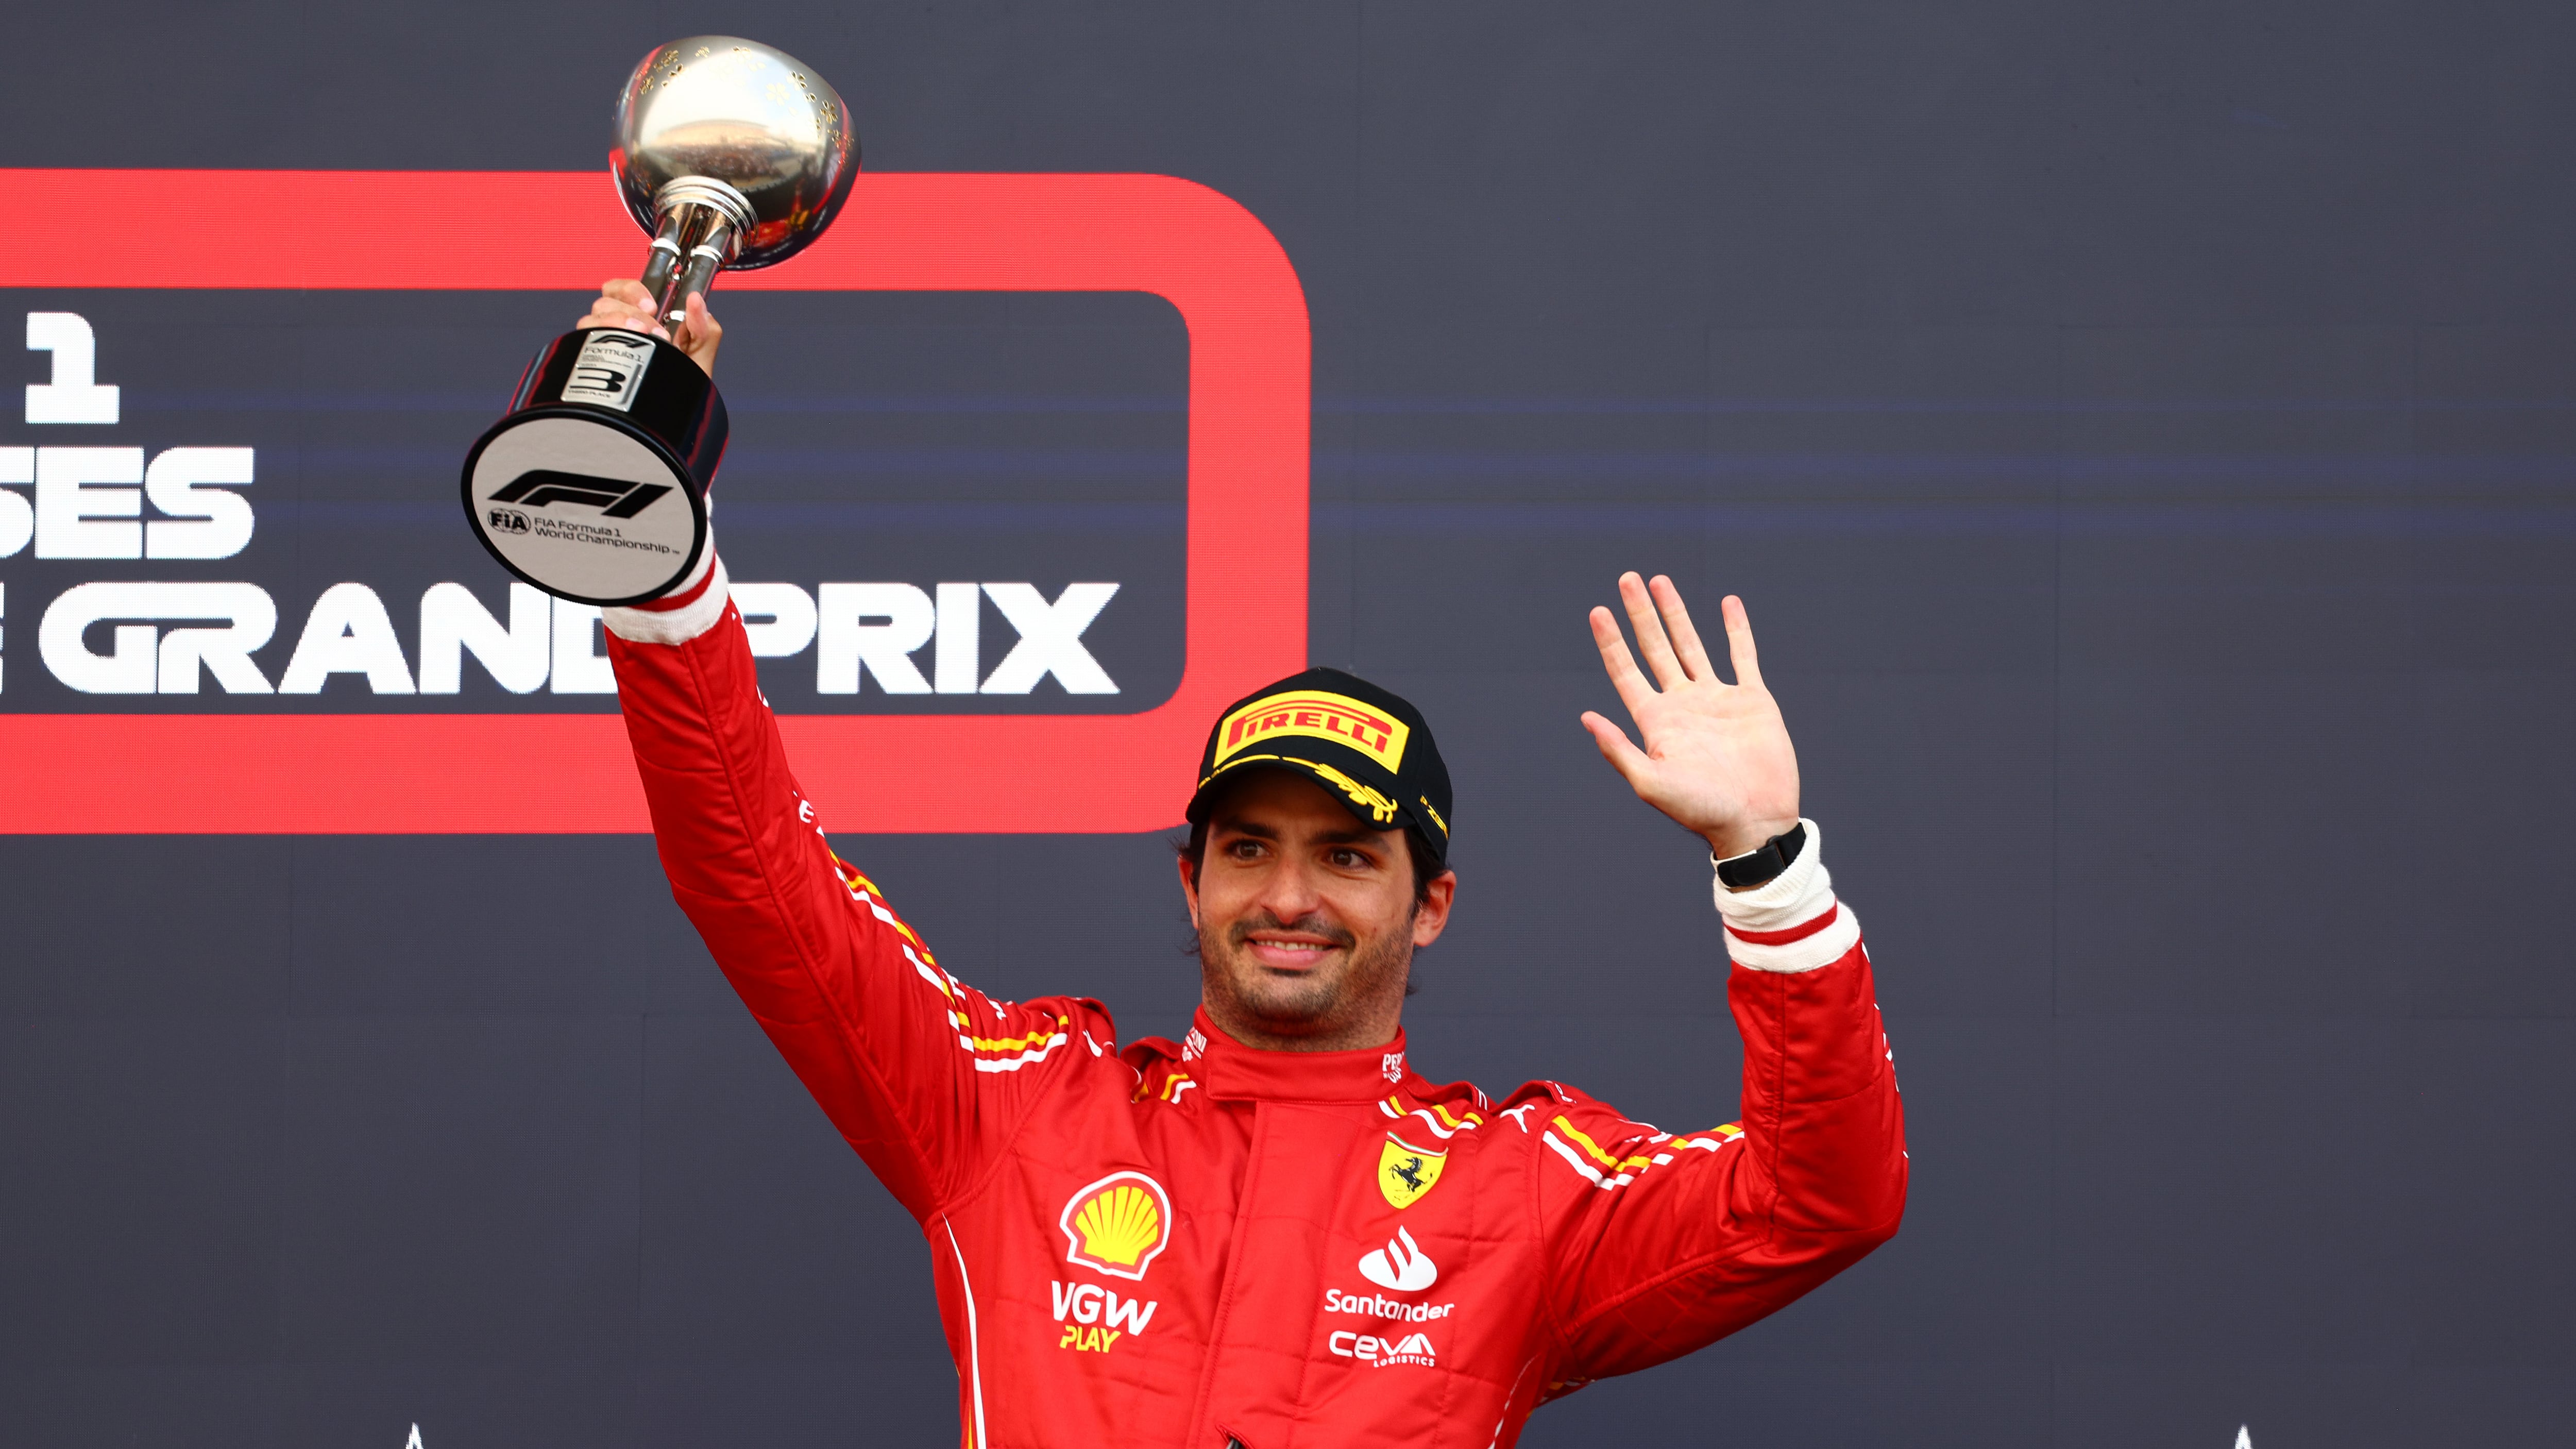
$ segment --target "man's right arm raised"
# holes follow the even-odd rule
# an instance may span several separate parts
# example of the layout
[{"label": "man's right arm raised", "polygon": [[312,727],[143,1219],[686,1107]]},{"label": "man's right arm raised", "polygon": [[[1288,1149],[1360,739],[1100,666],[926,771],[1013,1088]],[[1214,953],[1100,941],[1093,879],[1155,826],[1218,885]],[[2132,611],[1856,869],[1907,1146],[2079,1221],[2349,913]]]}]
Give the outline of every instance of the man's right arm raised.
[{"label": "man's right arm raised", "polygon": [[817,817],[790,771],[774,716],[759,689],[753,658],[712,541],[700,570],[662,601],[604,611],[620,698],[662,861],[675,897],[746,1004],[843,1136],[914,1215],[926,1221],[979,1178],[1034,1098],[1076,1058],[1114,1050],[1113,1029],[1097,1004],[1057,997],[1025,1004],[995,1002],[955,980],[870,881],[831,852]]}]

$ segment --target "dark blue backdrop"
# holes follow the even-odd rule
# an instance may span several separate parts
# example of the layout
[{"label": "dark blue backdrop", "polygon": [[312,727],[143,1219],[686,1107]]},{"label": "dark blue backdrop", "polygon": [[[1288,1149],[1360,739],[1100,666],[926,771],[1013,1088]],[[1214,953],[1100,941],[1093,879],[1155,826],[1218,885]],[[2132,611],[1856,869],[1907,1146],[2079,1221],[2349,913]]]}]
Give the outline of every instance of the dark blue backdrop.
[{"label": "dark blue backdrop", "polygon": [[[535,169],[597,167],[617,80],[652,42],[701,30],[757,35],[807,59],[849,96],[874,169],[1166,171],[1234,196],[1276,232],[1304,282],[1316,332],[1312,651],[1422,702],[1457,773],[1461,911],[1407,1017],[1423,1070],[1496,1088],[1553,1075],[1674,1127],[1731,1117],[1734,1067],[1702,857],[1598,763],[1574,716],[1609,703],[1581,619],[1623,567],[1670,570],[1694,600],[1748,596],[1842,886],[1869,926],[1908,1104],[1915,1188],[1903,1236],[1810,1299],[1707,1353],[1541,1412],[1526,1441],[1919,1446],[2384,1446],[2546,1443],[2575,1416],[2575,978],[2547,911],[2567,870],[2576,700],[2576,166],[2576,21],[2547,4],[988,4],[71,5],[13,14],[0,165]],[[0,1430],[8,1444],[381,1445],[822,1445],[950,1440],[954,1397],[918,1238],[774,1057],[673,908],[645,839],[13,838],[0,842]],[[579,311],[578,298],[383,299],[434,339],[435,369],[354,405],[319,357],[369,317],[347,299],[112,299],[0,297],[0,312],[91,308],[131,445],[263,441],[258,497],[400,575],[410,539],[498,603],[450,514],[451,464],[533,344]],[[993,497],[1041,497],[1048,468],[1114,474],[1164,529],[1179,343],[1154,310],[810,312],[737,296],[727,362],[746,456],[815,495],[813,449],[1008,445]],[[842,837],[959,972],[1000,993],[1102,996],[1130,1035],[1179,1029],[1197,986],[1160,838]],[[948,402],[763,413],[788,337],[847,346],[852,393]],[[7,706],[46,709],[31,637],[48,576],[26,553],[5,561]],[[1163,533],[1135,545],[1134,677],[1150,685],[1177,620]],[[951,438],[934,417],[956,408],[1129,420]],[[1098,373],[994,336],[1000,326],[1090,329]],[[0,408],[0,445],[52,441]]]}]

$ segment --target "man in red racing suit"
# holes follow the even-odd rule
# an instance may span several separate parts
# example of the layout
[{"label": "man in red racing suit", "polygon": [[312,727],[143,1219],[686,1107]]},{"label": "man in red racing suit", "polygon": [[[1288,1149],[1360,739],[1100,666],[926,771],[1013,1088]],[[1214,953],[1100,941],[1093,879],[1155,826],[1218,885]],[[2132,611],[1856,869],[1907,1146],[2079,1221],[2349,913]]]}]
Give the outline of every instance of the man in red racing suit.
[{"label": "man in red racing suit", "polygon": [[[1502,1099],[1416,1073],[1391,1006],[1361,1050],[1263,1049],[1226,1032],[1204,1004],[1183,1039],[1122,1039],[1107,1009],[1088,998],[995,1001],[955,977],[870,880],[831,851],[817,806],[799,791],[713,549],[696,577],[661,602],[607,613],[621,701],[672,892],[751,1011],[842,1135],[924,1228],[959,1384],[963,1444],[989,1446],[1467,1446],[1510,1445],[1535,1406],[1594,1379],[1648,1367],[1697,1349],[1791,1302],[1892,1235],[1906,1195],[1901,1113],[1858,924],[1832,893],[1812,821],[1772,836],[1767,884],[1715,891],[1733,964],[1727,995],[1744,1044],[1740,1123],[1669,1134],[1556,1082],[1529,1082]],[[1762,749],[1789,760],[1787,794],[1764,825],[1796,819],[1793,757],[1758,674],[1740,604],[1726,601],[1737,686],[1717,680],[1669,582],[1620,584],[1656,684],[1641,676],[1607,610],[1595,610],[1595,639],[1648,748],[1596,715],[1584,723],[1643,797],[1718,842],[1727,811],[1710,779]],[[1273,959],[1326,955],[1343,936],[1320,911],[1242,937]],[[1269,860],[1259,825],[1222,862]],[[1356,801],[1394,796],[1328,768]],[[1195,918],[1212,889],[1182,862]]]}]

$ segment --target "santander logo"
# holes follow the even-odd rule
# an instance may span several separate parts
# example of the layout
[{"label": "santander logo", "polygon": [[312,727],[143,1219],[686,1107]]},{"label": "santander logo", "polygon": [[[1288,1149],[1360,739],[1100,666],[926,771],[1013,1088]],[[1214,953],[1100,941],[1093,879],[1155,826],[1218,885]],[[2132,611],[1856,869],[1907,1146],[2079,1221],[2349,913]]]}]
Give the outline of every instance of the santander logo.
[{"label": "santander logo", "polygon": [[1383,1288],[1406,1292],[1422,1290],[1431,1286],[1437,1279],[1437,1266],[1419,1247],[1406,1229],[1400,1227],[1395,1238],[1383,1248],[1369,1252],[1359,1261],[1358,1269],[1365,1278]]}]

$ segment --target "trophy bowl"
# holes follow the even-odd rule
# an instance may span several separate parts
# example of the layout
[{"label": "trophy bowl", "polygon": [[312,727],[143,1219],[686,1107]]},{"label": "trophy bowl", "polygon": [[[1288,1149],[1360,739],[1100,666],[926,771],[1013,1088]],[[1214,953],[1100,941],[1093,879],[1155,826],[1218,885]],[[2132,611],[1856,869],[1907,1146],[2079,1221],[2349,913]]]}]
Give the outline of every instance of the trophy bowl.
[{"label": "trophy bowl", "polygon": [[859,167],[859,152],[845,103],[818,73],[775,48],[731,36],[698,36],[658,47],[638,64],[618,99],[611,168],[627,210],[647,233],[661,233],[677,186],[679,199],[704,189],[687,182],[717,182],[739,199],[734,252],[724,265],[740,270],[768,266],[794,255],[823,231],[845,202]]}]

